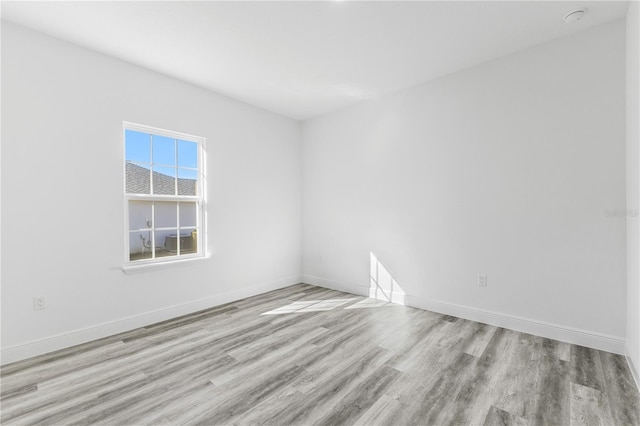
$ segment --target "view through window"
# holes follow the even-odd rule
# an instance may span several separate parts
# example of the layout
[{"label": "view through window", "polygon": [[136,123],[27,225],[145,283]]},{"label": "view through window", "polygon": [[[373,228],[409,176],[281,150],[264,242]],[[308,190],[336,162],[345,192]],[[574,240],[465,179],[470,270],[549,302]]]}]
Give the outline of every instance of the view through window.
[{"label": "view through window", "polygon": [[125,192],[127,207],[127,248],[126,258],[127,262],[148,263],[160,262],[186,256],[198,256],[202,254],[202,224],[204,204],[202,159],[204,139],[202,138],[144,126],[125,123],[124,130],[125,152]]}]

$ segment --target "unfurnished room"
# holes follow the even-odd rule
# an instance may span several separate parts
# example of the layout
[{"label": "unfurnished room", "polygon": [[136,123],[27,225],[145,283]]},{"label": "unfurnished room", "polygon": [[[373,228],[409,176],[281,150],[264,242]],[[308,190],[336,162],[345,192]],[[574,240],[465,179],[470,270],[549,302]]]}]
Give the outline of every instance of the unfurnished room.
[{"label": "unfurnished room", "polygon": [[559,425],[640,425],[640,1],[7,1],[1,1],[1,259],[0,422],[4,425],[364,425]]}]

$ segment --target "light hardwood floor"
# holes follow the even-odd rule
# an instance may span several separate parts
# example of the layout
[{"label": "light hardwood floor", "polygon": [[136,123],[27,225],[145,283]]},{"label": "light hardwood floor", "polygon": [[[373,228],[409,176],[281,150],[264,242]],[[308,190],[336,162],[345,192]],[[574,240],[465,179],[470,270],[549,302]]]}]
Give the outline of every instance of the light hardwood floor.
[{"label": "light hardwood floor", "polygon": [[640,425],[640,399],[625,361],[621,356],[408,307],[393,305],[341,292],[300,284],[79,346],[4,366],[1,370],[1,424],[85,424],[134,425],[159,424],[246,425],[251,424],[286,425],[528,425]]}]

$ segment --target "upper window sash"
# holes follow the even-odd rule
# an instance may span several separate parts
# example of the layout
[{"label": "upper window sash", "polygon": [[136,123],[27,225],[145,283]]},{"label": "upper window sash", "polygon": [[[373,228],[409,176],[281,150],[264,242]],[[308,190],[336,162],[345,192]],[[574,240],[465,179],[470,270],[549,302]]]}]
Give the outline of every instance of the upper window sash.
[{"label": "upper window sash", "polygon": [[125,122],[123,128],[125,142],[125,195],[130,196],[189,197],[203,197],[204,165],[204,138],[188,134],[143,126]]}]

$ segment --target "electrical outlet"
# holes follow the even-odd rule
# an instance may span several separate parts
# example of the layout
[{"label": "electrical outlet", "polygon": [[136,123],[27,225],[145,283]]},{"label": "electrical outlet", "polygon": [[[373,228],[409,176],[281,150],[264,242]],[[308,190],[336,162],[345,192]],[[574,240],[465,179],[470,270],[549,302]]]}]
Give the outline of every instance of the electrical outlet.
[{"label": "electrical outlet", "polygon": [[45,297],[43,296],[39,296],[41,297],[34,297],[33,300],[33,309],[36,310],[41,310],[46,308]]},{"label": "electrical outlet", "polygon": [[478,285],[482,287],[486,287],[487,285],[487,275],[478,275]]}]

